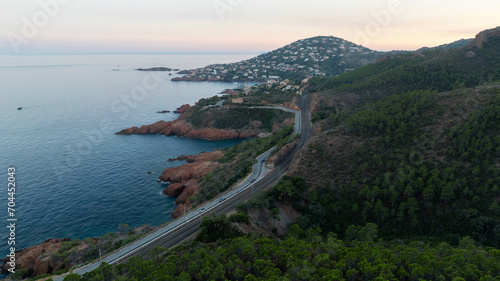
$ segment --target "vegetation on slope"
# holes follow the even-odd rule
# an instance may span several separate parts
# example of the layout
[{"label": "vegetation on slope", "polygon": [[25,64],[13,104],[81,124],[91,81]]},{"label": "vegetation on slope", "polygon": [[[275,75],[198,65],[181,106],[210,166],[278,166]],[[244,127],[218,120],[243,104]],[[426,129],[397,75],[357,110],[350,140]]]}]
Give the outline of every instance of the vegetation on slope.
[{"label": "vegetation on slope", "polygon": [[273,129],[273,125],[277,123],[281,123],[288,119],[293,118],[293,114],[279,110],[258,108],[238,107],[207,107],[205,104],[211,105],[218,101],[219,97],[215,97],[208,99],[201,99],[197,106],[191,108],[187,120],[189,122],[196,128],[236,129],[236,130],[244,128],[249,126],[254,127],[259,127],[262,131],[271,132]]},{"label": "vegetation on slope", "polygon": [[435,49],[426,50],[420,53],[406,53],[398,55],[388,56],[383,61],[360,68],[334,78],[326,79],[315,78],[311,80],[311,89],[337,94],[341,92],[349,92],[361,95],[364,101],[372,101],[387,96],[417,90],[435,90],[439,92],[464,87],[473,87],[481,84],[495,81],[500,79],[500,61],[498,57],[498,47],[500,43],[500,36],[489,38],[482,48],[470,47],[449,50]]},{"label": "vegetation on slope", "polygon": [[[255,106],[261,106],[278,105],[290,102],[297,96],[297,90],[293,89],[288,90],[280,88],[278,84],[270,85],[263,84],[255,87],[250,94],[242,93],[238,96],[241,98],[241,103],[236,105]],[[300,85],[300,81],[290,81],[288,85],[298,86]],[[232,104],[229,102],[225,104]]]},{"label": "vegetation on slope", "polygon": [[335,114],[325,121],[329,129],[312,142],[294,174],[305,178],[314,187],[302,197],[305,199],[300,210],[306,215],[301,221],[303,227],[317,225],[326,230],[341,233],[351,224],[378,223],[382,236],[391,237],[433,236],[456,243],[460,237],[470,236],[484,244],[500,247],[500,213],[499,202],[500,164],[500,87],[484,87],[439,94],[428,91],[420,91],[391,96],[355,114]]},{"label": "vegetation on slope", "polygon": [[460,239],[459,244],[453,247],[446,243],[434,245],[418,242],[411,243],[375,241],[377,237],[377,225],[367,225],[363,227],[352,227],[350,231],[351,237],[346,240],[340,240],[334,232],[322,237],[319,229],[310,229],[305,231],[296,225],[290,228],[288,236],[282,239],[263,237],[252,235],[206,243],[194,243],[180,246],[171,250],[156,249],[151,252],[148,259],[134,257],[128,263],[115,266],[104,264],[98,269],[81,277],[73,274],[66,277],[65,281],[105,280],[329,280],[500,280],[500,251],[475,245],[474,240],[467,237]]},{"label": "vegetation on slope", "polygon": [[217,161],[221,163],[225,163],[230,165],[224,165],[214,171],[207,174],[201,180],[201,189],[194,197],[192,202],[196,205],[214,198],[221,193],[227,190],[239,180],[245,177],[250,173],[256,157],[275,146],[279,149],[290,140],[290,136],[294,130],[294,126],[288,126],[268,137],[249,140],[235,146],[223,149],[225,156]]}]

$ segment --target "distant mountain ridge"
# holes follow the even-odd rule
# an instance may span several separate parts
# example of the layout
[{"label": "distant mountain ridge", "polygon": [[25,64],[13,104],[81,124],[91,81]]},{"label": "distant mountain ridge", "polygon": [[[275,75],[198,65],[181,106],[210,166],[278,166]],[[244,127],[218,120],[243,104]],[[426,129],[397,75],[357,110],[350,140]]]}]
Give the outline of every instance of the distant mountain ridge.
[{"label": "distant mountain ridge", "polygon": [[472,38],[468,38],[470,39],[461,39],[451,43],[445,44],[440,45],[435,47],[423,47],[417,50],[418,51],[422,51],[430,49],[440,49],[447,50],[461,48],[465,47],[469,44],[475,39]]},{"label": "distant mountain ridge", "polygon": [[319,36],[311,38],[302,39],[270,52],[262,54],[254,58],[236,63],[222,64],[215,64],[192,70],[179,72],[188,75],[171,79],[174,81],[225,81],[229,82],[236,81],[240,82],[245,81],[257,81],[264,82],[270,79],[302,79],[309,76],[323,76],[332,77],[366,65],[375,62],[386,53],[375,51],[367,48],[339,38],[331,36]]}]

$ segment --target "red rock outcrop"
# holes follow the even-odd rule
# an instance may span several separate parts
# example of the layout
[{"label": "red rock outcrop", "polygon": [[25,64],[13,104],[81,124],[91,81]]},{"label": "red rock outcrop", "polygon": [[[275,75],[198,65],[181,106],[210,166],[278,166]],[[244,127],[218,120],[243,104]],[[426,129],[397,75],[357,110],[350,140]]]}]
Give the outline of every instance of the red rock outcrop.
[{"label": "red rock outcrop", "polygon": [[175,110],[174,112],[173,110],[173,113],[182,114],[186,112],[188,109],[189,111],[190,105],[188,104],[184,104],[186,105],[183,105]]},{"label": "red rock outcrop", "polygon": [[192,208],[192,204],[189,202],[185,203],[182,203],[178,205],[175,211],[172,215],[173,218],[178,218],[184,215],[184,212],[188,213],[186,212]]},{"label": "red rock outcrop", "polygon": [[190,200],[188,200],[190,197],[195,195],[200,189],[200,187],[198,183],[198,179],[192,179],[186,182],[184,191],[180,194],[176,200],[176,204],[185,204]]},{"label": "red rock outcrop", "polygon": [[189,113],[188,111],[190,106],[187,104],[178,108],[177,113],[182,113],[175,121],[161,121],[148,125],[144,125],[140,127],[135,126],[130,128],[124,129],[116,133],[118,135],[131,135],[136,134],[140,135],[147,134],[159,134],[167,136],[175,135],[177,136],[201,139],[214,140],[226,140],[231,139],[255,137],[261,132],[260,129],[261,125],[260,121],[254,121],[243,128],[239,129],[227,129],[205,128],[197,129],[185,120]]},{"label": "red rock outcrop", "polygon": [[475,39],[467,46],[469,47],[473,47],[482,48],[487,41],[492,37],[500,37],[500,27],[495,27],[497,28],[490,29],[483,31],[476,35]]},{"label": "red rock outcrop", "polygon": [[158,178],[163,181],[167,182],[178,183],[192,179],[198,179],[210,172],[216,169],[219,165],[218,163],[207,161],[200,162],[188,163],[184,165],[177,167],[169,168],[163,171],[162,175]]},{"label": "red rock outcrop", "polygon": [[182,155],[176,158],[171,158],[167,160],[169,161],[188,161],[186,162],[191,163],[195,162],[195,158],[194,155]]},{"label": "red rock outcrop", "polygon": [[[64,239],[49,239],[38,245],[16,252],[16,268],[17,270],[25,268],[34,272],[35,275],[49,274],[64,268],[66,266],[64,261],[57,258],[54,254],[63,246],[62,242],[70,241],[69,237]],[[9,258],[5,258],[1,269],[3,273],[7,273],[10,267],[7,263]]]},{"label": "red rock outcrop", "polygon": [[179,204],[174,212],[171,216],[175,219],[180,217],[182,216],[185,209],[184,208],[184,204]]},{"label": "red rock outcrop", "polygon": [[199,139],[218,140],[224,140],[240,138],[247,138],[255,136],[260,132],[258,129],[249,129],[255,126],[248,126],[249,128],[238,130],[231,130],[210,128],[198,129],[194,129],[191,124],[184,121],[181,117],[174,121],[159,121],[153,124],[140,126],[140,128],[135,126],[131,128],[125,129],[115,134],[118,135],[128,135],[137,134],[141,135],[146,134],[159,134],[169,136],[174,135]]},{"label": "red rock outcrop", "polygon": [[186,183],[185,188],[182,194],[180,194],[178,198],[176,200],[177,207],[175,211],[171,216],[174,218],[177,218],[181,216],[186,212],[192,208],[192,202],[188,199],[192,196],[196,194],[199,190],[199,186],[197,182],[197,180],[191,180]]},{"label": "red rock outcrop", "polygon": [[176,158],[173,158],[167,160],[169,161],[186,161],[189,163],[197,162],[202,161],[210,161],[221,158],[225,155],[224,154],[223,152],[219,150],[211,152],[203,152],[197,155],[182,155]]},{"label": "red rock outcrop", "polygon": [[168,160],[174,161],[177,160],[188,160],[191,162],[181,166],[165,169],[159,179],[173,183],[163,190],[163,194],[173,197],[178,196],[175,202],[178,205],[176,210],[172,215],[172,217],[176,218],[183,215],[184,207],[187,212],[192,206],[189,198],[195,195],[200,189],[198,182],[198,180],[209,172],[214,170],[221,164],[211,161],[223,157],[224,153],[221,151],[215,151],[213,152],[204,152],[198,155],[182,155],[177,158]]},{"label": "red rock outcrop", "polygon": [[162,193],[167,196],[172,197],[174,197],[180,195],[183,191],[184,190],[186,181],[184,181],[180,183],[173,183],[167,186],[168,187],[164,189]]}]

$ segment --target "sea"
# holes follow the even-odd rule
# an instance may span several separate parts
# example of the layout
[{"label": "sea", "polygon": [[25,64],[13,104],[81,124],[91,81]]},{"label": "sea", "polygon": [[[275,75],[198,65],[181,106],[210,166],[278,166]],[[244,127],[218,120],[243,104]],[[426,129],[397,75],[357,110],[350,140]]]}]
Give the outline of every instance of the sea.
[{"label": "sea", "polygon": [[[179,161],[169,162],[170,158],[233,146],[243,140],[212,141],[171,136],[151,135],[120,136],[114,133],[129,127],[176,119],[178,115],[173,113],[159,114],[162,110],[174,110],[184,104],[193,104],[202,98],[214,96],[226,89],[235,87],[234,83],[214,82],[171,82],[171,78],[181,76],[172,72],[144,72],[133,70],[137,68],[162,67],[192,69],[215,63],[235,62],[251,58],[257,54],[165,54],[161,55],[52,55],[0,56],[0,178],[4,188],[0,188],[0,254],[5,257],[12,246],[17,250],[38,244],[49,238],[64,238],[79,239],[98,236],[119,230],[119,223],[134,227],[145,225],[158,226],[170,221],[176,206],[173,199],[161,194],[165,186],[156,181],[164,169],[185,164]],[[15,183],[15,194],[7,192],[9,183]],[[10,237],[14,238],[15,245],[8,245]],[[9,168],[16,174],[8,176]],[[16,229],[8,228],[13,222]]]}]

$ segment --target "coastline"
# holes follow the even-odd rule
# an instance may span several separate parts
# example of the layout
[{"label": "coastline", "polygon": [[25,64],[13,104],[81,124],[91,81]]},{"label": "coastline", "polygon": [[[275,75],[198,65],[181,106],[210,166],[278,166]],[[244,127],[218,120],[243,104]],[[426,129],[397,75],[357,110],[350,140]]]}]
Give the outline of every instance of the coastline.
[{"label": "coastline", "polygon": [[185,104],[173,112],[181,115],[174,121],[160,121],[147,125],[143,125],[140,127],[135,126],[130,128],[124,129],[116,133],[116,135],[138,135],[157,134],[167,136],[174,136],[210,140],[212,141],[219,140],[244,139],[257,136],[262,132],[257,126],[248,126],[238,129],[224,129],[209,127],[211,128],[195,128],[191,123],[186,120],[189,115],[189,109],[193,108],[189,104]]},{"label": "coastline", "polygon": [[178,72],[177,74],[181,74],[185,76],[179,77],[175,77],[171,79],[171,81],[176,82],[186,81],[189,82],[237,82],[246,83],[251,82],[264,83],[268,81],[268,79],[259,78],[255,79],[236,79],[220,77],[219,78],[215,77],[192,77],[187,73],[182,73]]},{"label": "coastline", "polygon": [[[138,134],[151,134],[172,135],[197,139],[216,140],[244,139],[259,136],[262,132],[258,123],[252,122],[247,129],[219,129],[213,128],[195,129],[185,120],[191,107],[186,104],[172,112],[180,114],[176,120],[168,122],[159,121],[153,124],[129,128],[116,133],[117,135]],[[209,153],[201,153],[197,155],[180,156],[176,158],[188,158],[193,162],[176,168],[189,174],[189,177],[184,178],[174,181],[171,173],[175,168],[171,168],[164,170],[160,178],[173,183],[162,192],[164,195],[177,196],[175,202],[177,206],[172,216],[175,218],[183,214],[184,210],[188,210],[192,205],[189,198],[193,196],[199,191],[198,180],[206,174],[220,167],[222,165],[212,161],[225,156],[221,151],[217,151]],[[59,270],[64,266],[58,265],[52,266],[61,261],[47,260],[43,257],[52,252],[55,256],[60,248],[67,244],[77,240],[50,238],[39,244],[21,249],[20,252],[24,252],[29,253],[30,264],[35,265],[36,261],[44,262],[36,268],[40,274],[52,273]],[[51,245],[40,248],[41,244],[51,241]],[[276,123],[275,126],[282,126],[282,123]],[[188,172],[189,168],[197,173]],[[177,183],[177,188],[171,193],[175,186]],[[54,235],[48,237],[58,237],[60,236]],[[35,253],[30,250],[36,249]],[[213,109],[218,109],[214,105]],[[251,108],[251,111],[257,111]],[[207,159],[207,155],[211,156]]]},{"label": "coastline", "polygon": [[[70,167],[79,166],[72,171],[88,170],[87,162],[91,162],[97,173],[93,174],[94,178],[102,178],[103,188],[114,196],[118,195],[117,201],[121,206],[126,199],[130,197],[133,188],[145,189],[146,185],[155,185],[154,190],[149,190],[145,193],[149,197],[154,196],[152,203],[148,208],[157,214],[160,207],[167,211],[167,218],[175,208],[172,200],[160,195],[160,184],[154,182],[166,165],[156,165],[160,161],[165,161],[165,158],[152,161],[150,149],[166,152],[167,158],[181,154],[197,153],[201,151],[210,151],[218,147],[225,147],[239,142],[223,142],[219,145],[207,145],[202,141],[186,140],[187,146],[197,146],[194,151],[187,150],[177,143],[185,141],[175,138],[171,138],[166,147],[158,143],[165,138],[157,137],[147,138],[144,142],[133,139],[127,140],[113,136],[114,131],[107,132],[91,135],[99,121],[110,120],[116,128],[124,128],[128,122],[136,123],[143,116],[145,108],[152,112],[156,112],[158,106],[175,104],[174,108],[180,105],[182,101],[191,103],[220,91],[231,85],[195,85],[187,90],[177,84],[166,81],[167,93],[175,93],[174,97],[166,96],[163,88],[152,90],[149,94],[150,98],[142,102],[143,107],[135,110],[117,112],[110,109],[111,101],[115,102],[115,97],[127,92],[134,88],[136,81],[131,78],[141,77],[145,74],[138,71],[111,72],[110,67],[99,65],[92,69],[75,66],[80,78],[67,85],[71,89],[77,85],[79,90],[71,92],[75,95],[61,95],[56,104],[46,104],[43,99],[37,99],[41,95],[32,94],[26,90],[17,98],[29,100],[33,105],[23,104],[24,110],[9,117],[4,124],[15,122],[20,133],[15,137],[10,138],[12,142],[5,143],[6,147],[14,148],[10,154],[3,154],[4,160],[15,164],[26,173],[39,179],[36,185],[20,190],[19,196],[29,203],[39,201],[48,189],[52,193],[56,193],[49,202],[42,204],[24,204],[23,209],[23,218],[27,223],[22,234],[17,242],[19,249],[26,249],[40,244],[49,238],[61,238],[81,239],[88,237],[102,236],[117,229],[120,222],[127,223],[135,227],[145,223],[155,226],[164,222],[165,216],[161,223],[150,215],[142,221],[137,219],[142,217],[142,210],[127,212],[111,210],[109,215],[104,215],[104,220],[87,219],[91,223],[95,223],[90,227],[82,227],[86,221],[85,214],[90,207],[75,208],[65,216],[63,210],[67,209],[67,203],[82,194],[94,191],[84,188],[91,175],[87,176],[81,171],[75,176],[70,174],[70,168],[63,169],[61,165],[70,157],[72,161]],[[37,137],[33,143],[44,143],[43,150],[39,147],[34,150],[23,145],[21,154],[17,149],[18,145],[13,145],[25,132],[42,127],[47,122],[58,124],[58,132],[48,132],[47,136]],[[15,81],[17,73],[24,72],[34,75],[41,70],[46,70],[56,78],[65,76],[59,74],[65,71],[66,62],[67,58],[51,58],[50,64],[60,64],[61,67],[44,66],[18,70],[14,68],[11,72],[13,77],[8,76],[10,81]],[[99,80],[124,79],[123,83],[109,91],[106,95],[102,94],[86,95],[84,86],[95,79],[93,75]],[[33,115],[43,113],[46,108],[48,112],[69,112],[64,122],[57,123],[57,119],[46,118],[40,115],[33,121]],[[54,216],[52,221],[57,227],[51,230],[43,226],[40,217],[50,217],[41,209],[45,204]],[[77,146],[85,140],[91,142],[92,155],[78,155]],[[135,166],[135,169],[125,169],[125,174],[123,178],[131,188],[124,188],[122,183],[112,179],[121,172],[124,165]],[[83,99],[78,105],[73,106],[71,102],[77,95],[83,97],[93,97],[92,102],[85,103]],[[143,171],[139,171],[140,175],[130,180],[132,174],[137,171],[136,167],[154,171],[152,176]],[[122,151],[125,157],[131,157],[132,161],[128,164],[117,157]],[[102,205],[110,200],[91,197],[94,203]],[[65,79],[56,80],[66,92]],[[121,99],[116,109],[124,109],[125,104]],[[141,143],[152,148],[141,152]],[[35,158],[42,159],[48,165],[40,165]],[[79,187],[69,191],[64,187],[70,185]],[[170,144],[175,148],[172,154],[165,150],[170,148]],[[57,96],[59,92],[47,93],[48,97]],[[19,179],[28,186],[28,177]],[[62,194],[69,194],[69,200],[64,201]],[[148,157],[143,161],[134,161],[142,156]],[[31,57],[29,61],[36,65],[38,61]],[[117,59],[109,65],[115,66],[119,63]],[[29,154],[31,159],[27,160],[21,156]],[[42,176],[52,173],[57,173],[52,177]],[[144,207],[144,202],[133,200]],[[80,57],[76,56],[75,62],[80,62]],[[88,118],[82,118],[83,113],[88,114]],[[121,119],[128,112],[127,120]],[[97,83],[91,82],[96,87],[100,87]],[[50,78],[46,84],[53,83]],[[133,149],[133,153],[128,152],[129,148]],[[129,195],[120,197],[124,192]],[[95,69],[102,69],[103,74]],[[121,216],[122,213],[129,213],[125,216]],[[103,75],[108,79],[102,79]],[[75,123],[84,119],[81,123]],[[43,153],[47,153],[47,159]],[[56,138],[64,141],[57,141]],[[163,118],[172,118],[168,116]],[[71,133],[66,135],[67,131]]]},{"label": "coastline", "polygon": [[177,206],[176,210],[171,215],[174,219],[182,216],[185,211],[189,211],[192,206],[191,197],[197,194],[200,190],[199,180],[207,174],[223,166],[224,165],[213,161],[224,157],[224,153],[219,150],[211,152],[203,152],[197,155],[182,155],[175,159],[169,159],[169,161],[186,161],[189,163],[176,167],[164,169],[158,180],[171,183],[161,192],[168,197],[176,197],[175,202]]}]

